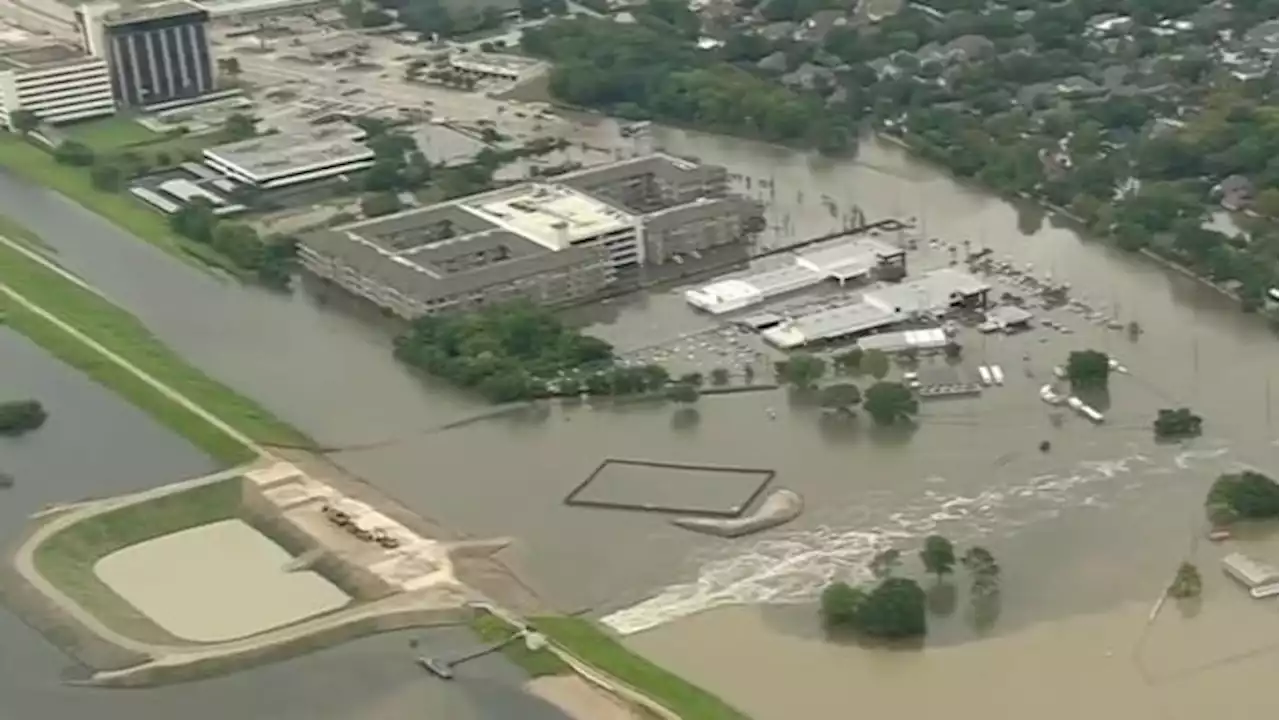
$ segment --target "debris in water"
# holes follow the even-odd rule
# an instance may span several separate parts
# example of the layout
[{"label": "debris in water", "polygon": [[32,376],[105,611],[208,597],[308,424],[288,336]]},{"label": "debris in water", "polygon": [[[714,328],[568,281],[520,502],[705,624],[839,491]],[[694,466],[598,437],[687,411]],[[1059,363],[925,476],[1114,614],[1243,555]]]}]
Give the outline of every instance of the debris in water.
[{"label": "debris in water", "polygon": [[1051,449],[1051,442],[1047,440],[1040,441],[1039,448],[1040,452],[1045,453],[1049,452]]}]

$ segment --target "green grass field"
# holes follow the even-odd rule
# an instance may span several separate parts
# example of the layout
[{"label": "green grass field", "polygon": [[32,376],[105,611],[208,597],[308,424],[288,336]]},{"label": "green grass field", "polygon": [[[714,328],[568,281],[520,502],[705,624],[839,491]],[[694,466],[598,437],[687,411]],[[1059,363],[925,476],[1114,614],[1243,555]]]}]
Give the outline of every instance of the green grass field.
[{"label": "green grass field", "polygon": [[[307,445],[310,441],[300,432],[275,417],[253,401],[205,375],[160,342],[137,319],[92,292],[76,286],[15,249],[0,244],[0,280],[48,312],[76,328],[248,436],[264,444]],[[139,378],[35,314],[10,301],[6,310],[7,325],[23,334],[62,361],[78,369],[113,390],[223,463],[236,464],[254,459],[254,452],[166,397]]]},{"label": "green grass field", "polygon": [[[523,669],[531,677],[538,677],[567,674],[572,670],[555,655],[547,650],[531,651],[523,641],[515,641],[501,649],[504,656],[514,664]],[[507,640],[515,634],[515,629],[499,618],[488,613],[479,613],[470,625],[473,631],[486,643],[495,643]]]},{"label": "green grass field", "polygon": [[626,683],[636,690],[645,694],[686,720],[748,720],[748,716],[732,707],[719,698],[667,671],[629,650],[620,642],[590,620],[577,617],[544,616],[531,619],[532,625],[550,639],[584,662]]},{"label": "green grass field", "polygon": [[112,590],[97,577],[93,567],[99,560],[123,548],[186,529],[238,517],[241,500],[240,478],[232,478],[109,511],[72,525],[52,535],[37,547],[34,554],[34,563],[40,574],[78,604],[113,629],[141,640],[156,642],[174,642],[173,638],[162,630],[148,617]]},{"label": "green grass field", "polygon": [[149,209],[128,195],[103,192],[93,187],[89,174],[85,169],[57,164],[49,154],[13,134],[0,132],[0,166],[32,183],[54,190],[150,244],[185,260],[194,266],[203,268],[214,267],[240,277],[246,273],[224,256],[207,246],[182,238],[171,231],[165,218]]},{"label": "green grass field", "polygon": [[90,147],[96,154],[120,150],[129,146],[159,140],[164,136],[145,127],[126,115],[116,115],[109,117],[90,120],[60,127],[68,136]]}]

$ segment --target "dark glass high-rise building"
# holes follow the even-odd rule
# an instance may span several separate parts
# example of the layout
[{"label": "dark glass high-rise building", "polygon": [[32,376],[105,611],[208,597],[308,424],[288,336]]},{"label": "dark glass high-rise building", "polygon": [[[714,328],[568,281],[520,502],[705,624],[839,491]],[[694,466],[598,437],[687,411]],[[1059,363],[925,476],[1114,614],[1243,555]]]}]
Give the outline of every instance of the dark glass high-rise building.
[{"label": "dark glass high-rise building", "polygon": [[216,75],[207,32],[208,12],[194,5],[183,2],[167,2],[162,4],[126,8],[86,5],[77,12],[87,49],[107,60],[117,104],[124,107],[150,106],[195,98],[215,90]]}]

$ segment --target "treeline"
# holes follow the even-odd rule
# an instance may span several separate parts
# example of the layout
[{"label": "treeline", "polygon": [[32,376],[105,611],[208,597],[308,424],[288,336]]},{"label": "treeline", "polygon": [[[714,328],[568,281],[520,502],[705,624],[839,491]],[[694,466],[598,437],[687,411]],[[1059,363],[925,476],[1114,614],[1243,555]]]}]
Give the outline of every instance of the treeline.
[{"label": "treeline", "polygon": [[[657,15],[651,3],[648,12],[639,12],[637,24],[624,24],[589,17],[558,20],[524,32],[521,43],[524,51],[556,63],[549,82],[552,95],[567,103],[601,110],[632,120],[657,119],[711,131],[815,148],[832,154],[850,151],[856,143],[855,125],[844,115],[829,111],[819,95],[795,91],[718,59],[715,54],[699,50],[685,32]],[[683,15],[671,11],[669,20],[680,23]]]},{"label": "treeline", "polygon": [[207,245],[232,261],[237,267],[253,273],[265,285],[279,289],[288,289],[296,265],[297,241],[290,236],[275,235],[263,237],[250,225],[219,218],[210,202],[204,198],[193,198],[168,217],[170,228],[179,235],[195,242]]}]

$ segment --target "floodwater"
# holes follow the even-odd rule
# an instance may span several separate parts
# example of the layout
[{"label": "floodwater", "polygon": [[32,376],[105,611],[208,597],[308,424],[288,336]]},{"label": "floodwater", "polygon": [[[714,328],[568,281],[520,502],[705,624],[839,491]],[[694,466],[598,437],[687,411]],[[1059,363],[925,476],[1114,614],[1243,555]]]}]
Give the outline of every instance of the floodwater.
[{"label": "floodwater", "polygon": [[[10,612],[0,606],[0,720],[95,717],[104,720],[170,719],[219,720],[234,716],[255,720],[399,720],[410,717],[437,717],[467,720],[506,720],[517,717],[541,720],[564,720],[565,714],[521,691],[524,675],[495,654],[459,667],[460,682],[446,684],[427,678],[413,660],[419,652],[447,655],[461,654],[477,647],[475,638],[463,627],[416,633],[402,632],[368,638],[256,670],[210,680],[150,690],[93,690],[63,685],[63,674],[76,673],[68,658]],[[55,360],[17,334],[0,326],[0,392],[6,398],[37,397],[50,414],[44,427],[18,439],[0,438],[0,469],[16,478],[13,488],[0,489],[0,544],[11,545],[31,514],[54,503],[137,491],[217,470],[209,458],[106,389]],[[408,648],[411,637],[422,643],[417,651]]]},{"label": "floodwater", "polygon": [[[792,699],[809,694],[816,717],[856,703],[855,684],[834,679],[891,661],[847,647],[841,673],[815,673],[804,691],[752,682],[757,665],[727,660],[778,652],[779,663],[826,662],[833,648],[795,635],[812,624],[814,595],[833,577],[856,577],[874,551],[894,544],[911,560],[920,538],[933,531],[991,548],[1004,570],[1003,604],[983,643],[961,610],[936,623],[930,641],[954,663],[985,662],[1029,642],[1052,654],[1054,638],[1073,638],[1085,617],[1124,618],[1149,605],[1201,530],[1203,493],[1216,475],[1244,464],[1275,474],[1276,340],[1269,330],[1205,286],[1140,258],[1121,254],[1054,224],[1035,208],[1016,208],[907,159],[898,148],[867,142],[857,162],[837,162],[736,140],[658,129],[655,142],[666,150],[725,165],[773,206],[766,243],[830,232],[857,208],[869,218],[916,216],[925,235],[959,247],[964,241],[1071,283],[1076,294],[1145,329],[1137,341],[1061,310],[1053,314],[1073,335],[1043,329],[1017,336],[970,340],[963,365],[1001,364],[1008,381],[977,399],[929,402],[915,433],[880,432],[865,422],[833,421],[783,392],[703,398],[695,416],[674,424],[671,407],[554,408],[431,434],[421,431],[477,411],[471,402],[415,378],[391,361],[385,330],[302,292],[286,298],[221,283],[115,231],[68,202],[0,175],[0,209],[44,236],[65,263],[147,323],[165,343],[331,446],[401,438],[387,446],[341,453],[335,459],[423,514],[468,534],[515,536],[510,562],[551,601],[567,610],[591,607],[624,633],[663,628],[636,637],[637,645],[767,717],[768,706],[751,688]],[[733,542],[694,536],[653,515],[565,507],[562,498],[606,457],[773,468],[776,483],[805,496],[807,513],[786,528]],[[689,311],[676,291],[618,300],[587,313],[594,330],[624,348],[639,348],[712,327],[712,320]],[[1107,349],[1132,371],[1113,378],[1102,427],[1042,404],[1036,393],[1071,349]],[[1153,443],[1149,425],[1158,408],[1184,405],[1205,417],[1205,436],[1182,446]],[[731,637],[743,652],[680,658],[681,638],[697,636],[707,649],[726,650]],[[762,621],[759,611],[707,609],[779,603],[791,619],[784,627]],[[1241,612],[1224,616],[1270,638],[1275,630]],[[601,146],[612,140],[613,126],[605,121],[583,138]],[[946,252],[912,256],[915,271],[945,261]],[[1215,575],[1216,556],[1207,555],[1201,571]]]}]

